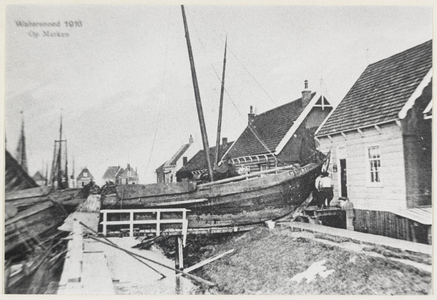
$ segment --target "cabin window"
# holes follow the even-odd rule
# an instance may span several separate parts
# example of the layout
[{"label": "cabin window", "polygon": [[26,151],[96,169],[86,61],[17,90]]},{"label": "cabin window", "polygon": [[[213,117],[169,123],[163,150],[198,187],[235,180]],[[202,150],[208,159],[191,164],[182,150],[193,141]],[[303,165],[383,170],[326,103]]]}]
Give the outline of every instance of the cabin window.
[{"label": "cabin window", "polygon": [[376,184],[381,182],[381,177],[380,171],[381,165],[380,154],[380,150],[379,146],[370,146],[372,147],[367,147],[367,156],[368,164],[369,182],[372,184]]},{"label": "cabin window", "polygon": [[83,175],[84,177],[88,177],[88,173],[86,172],[84,172]]}]

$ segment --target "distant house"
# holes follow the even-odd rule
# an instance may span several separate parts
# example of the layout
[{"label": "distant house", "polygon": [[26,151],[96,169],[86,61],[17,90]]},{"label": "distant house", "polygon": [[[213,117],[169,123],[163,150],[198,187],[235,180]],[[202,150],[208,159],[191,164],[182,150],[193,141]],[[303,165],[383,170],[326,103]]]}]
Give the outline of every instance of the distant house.
[{"label": "distant house", "polygon": [[130,165],[131,164],[127,164],[127,166],[125,169],[121,169],[119,173],[117,178],[119,183],[122,184],[138,184],[139,182],[139,178],[138,174],[137,169],[133,169]]},{"label": "distant house", "polygon": [[432,139],[431,135],[432,107],[432,40],[372,64],[368,66],[344,98],[318,130],[316,137],[323,152],[331,151],[331,164],[330,168],[334,185],[334,197],[348,197],[356,208],[355,230],[388,236],[408,240],[417,240],[426,243],[431,224]]},{"label": "distant house", "polygon": [[112,166],[108,167],[104,174],[102,178],[104,182],[106,182],[110,181],[117,185],[122,183],[119,180],[119,175],[120,173],[123,169],[119,166]]},{"label": "distant house", "polygon": [[[178,182],[195,179],[200,177],[203,174],[208,172],[207,169],[208,169],[206,159],[206,155],[205,150],[202,149],[197,152],[184,166],[177,171],[176,176]],[[221,158],[233,143],[234,142],[228,142],[226,138],[222,138],[222,143],[220,146],[220,153],[219,157]],[[216,147],[210,147],[209,149],[210,159],[212,163],[215,159]]]},{"label": "distant house", "polygon": [[42,175],[40,171],[37,171],[32,178],[33,178],[33,179],[39,186],[43,186],[47,185],[47,179]]},{"label": "distant house", "polygon": [[156,169],[157,183],[161,183],[176,182],[176,172],[184,165],[188,162],[188,158],[190,158],[190,153],[194,152],[188,150],[193,150],[192,143],[193,145],[193,139],[190,134],[189,143],[183,145],[173,154],[171,158],[164,163],[158,168]]},{"label": "distant house", "polygon": [[86,167],[82,169],[82,170],[79,174],[76,179],[77,184],[75,185],[78,187],[82,187],[88,184],[89,182],[94,181],[94,178],[87,168],[88,167]]},{"label": "distant house", "polygon": [[311,156],[315,151],[314,133],[333,108],[329,101],[323,95],[309,90],[307,81],[305,81],[305,88],[302,92],[302,97],[293,101],[258,115],[255,115],[251,107],[248,117],[248,125],[244,131],[232,146],[228,149],[224,155],[225,159],[230,159],[240,173],[250,171],[250,172],[264,170],[288,164],[301,163]]}]

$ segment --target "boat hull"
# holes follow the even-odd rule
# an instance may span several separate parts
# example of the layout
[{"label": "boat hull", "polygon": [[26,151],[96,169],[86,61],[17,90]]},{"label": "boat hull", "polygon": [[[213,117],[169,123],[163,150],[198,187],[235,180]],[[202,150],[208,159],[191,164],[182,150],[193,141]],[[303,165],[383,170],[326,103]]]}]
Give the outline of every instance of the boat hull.
[{"label": "boat hull", "polygon": [[[123,198],[115,195],[103,197],[102,204],[102,209],[163,208],[185,208],[191,211],[188,216],[189,228],[196,228],[226,226],[235,226],[252,224],[279,218],[295,210],[310,194],[313,189],[315,179],[320,173],[324,160],[320,159],[303,167],[291,170],[283,170],[277,174],[272,174],[234,182],[200,185],[195,190],[184,193],[163,195],[155,194],[136,194],[131,191],[126,193],[131,198]],[[119,195],[126,191],[122,186],[118,191]],[[146,191],[144,185],[140,190]]]},{"label": "boat hull", "polygon": [[32,239],[37,239],[52,232],[57,230],[57,227],[61,225],[63,221],[66,217],[66,213],[60,205],[46,200],[45,202],[34,205],[27,209],[20,212],[5,222],[5,252],[7,253],[22,244],[27,242]]}]

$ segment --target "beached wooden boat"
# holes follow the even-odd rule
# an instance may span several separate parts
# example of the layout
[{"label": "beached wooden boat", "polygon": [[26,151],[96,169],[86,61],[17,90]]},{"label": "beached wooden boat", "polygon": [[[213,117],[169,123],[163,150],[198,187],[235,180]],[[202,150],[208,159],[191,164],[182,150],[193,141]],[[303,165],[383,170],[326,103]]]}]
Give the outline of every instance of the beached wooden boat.
[{"label": "beached wooden boat", "polygon": [[63,221],[68,215],[61,205],[58,204],[51,201],[44,201],[44,202],[36,204],[18,213],[5,221],[5,251],[6,253],[12,250],[18,246],[24,244],[33,239],[38,239],[56,231],[57,227],[61,225]]},{"label": "beached wooden boat", "polygon": [[63,206],[67,212],[71,212],[81,203],[87,198],[83,195],[82,190],[78,188],[71,189],[57,190],[53,190],[51,187],[45,186],[41,187],[29,188],[27,189],[10,191],[5,193],[5,201],[6,203],[15,207],[20,211],[28,208],[35,204],[51,200]]},{"label": "beached wooden boat", "polygon": [[5,275],[5,294],[38,294],[43,293],[47,290],[48,284],[53,278],[53,276],[60,265],[66,253],[66,242],[61,239],[58,233],[54,233],[46,238],[45,241],[34,244],[30,250],[18,255],[15,255],[6,259],[4,276]]},{"label": "beached wooden boat", "polygon": [[[191,213],[188,217],[188,227],[196,228],[246,225],[279,218],[292,212],[307,199],[313,189],[315,179],[319,175],[327,157],[314,149],[314,154],[299,166],[294,165],[263,171],[257,173],[229,178],[199,185],[193,182],[189,182],[143,185],[120,185],[115,194],[103,193],[101,209],[140,208],[165,208],[174,207],[191,209]],[[208,168],[209,178],[213,178],[213,170],[210,160],[209,149],[196,74],[184,7],[182,5],[182,12],[195,96],[206,159]],[[225,67],[223,68],[221,107],[222,103]],[[220,133],[220,123],[218,129],[218,137]]]},{"label": "beached wooden boat", "polygon": [[295,210],[310,194],[313,189],[315,179],[319,174],[326,158],[323,154],[319,153],[314,156],[312,161],[301,167],[285,167],[222,180],[200,185],[190,182],[143,185],[118,185],[116,194],[102,196],[102,209],[139,208],[164,208],[177,207],[190,209],[189,222],[189,227],[234,226],[251,224],[279,218]]}]

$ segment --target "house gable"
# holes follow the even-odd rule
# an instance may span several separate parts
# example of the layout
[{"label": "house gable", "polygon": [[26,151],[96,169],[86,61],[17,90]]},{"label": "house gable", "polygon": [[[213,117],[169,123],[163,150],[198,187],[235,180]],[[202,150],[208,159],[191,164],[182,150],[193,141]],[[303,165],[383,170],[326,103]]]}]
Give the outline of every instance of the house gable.
[{"label": "house gable", "polygon": [[94,180],[93,176],[92,175],[87,168],[86,168],[82,169],[82,170],[77,177],[77,181],[84,180]]}]

